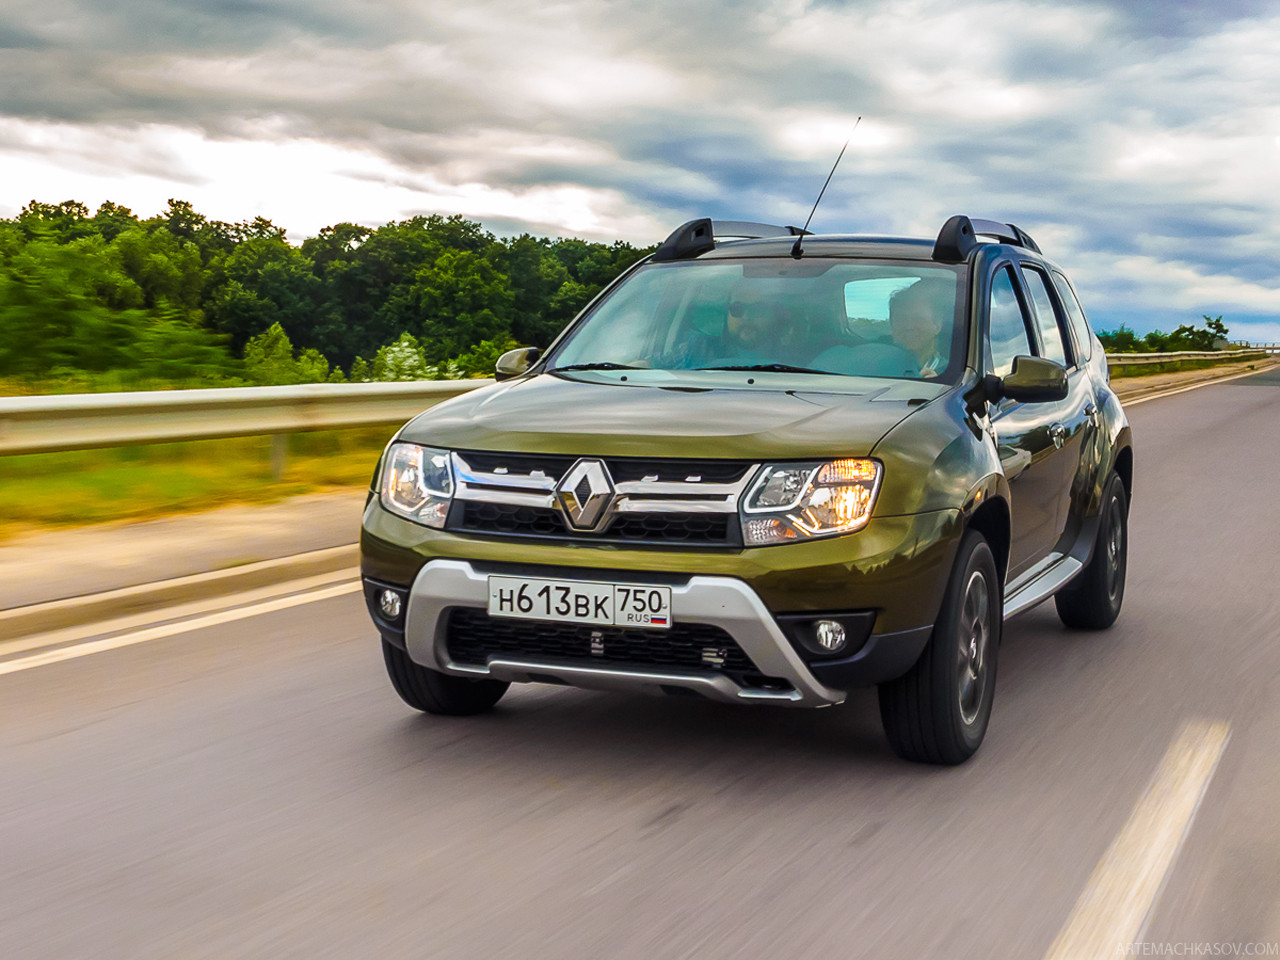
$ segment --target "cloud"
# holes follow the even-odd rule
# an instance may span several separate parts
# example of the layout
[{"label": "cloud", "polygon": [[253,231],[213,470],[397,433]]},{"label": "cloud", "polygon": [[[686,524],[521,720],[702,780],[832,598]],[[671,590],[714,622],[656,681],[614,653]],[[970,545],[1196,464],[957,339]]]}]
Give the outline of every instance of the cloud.
[{"label": "cloud", "polygon": [[81,0],[18,0],[0,34],[0,164],[12,201],[99,196],[150,210],[176,194],[224,220],[266,215],[298,232],[344,219],[372,223],[422,212],[462,213],[508,229],[651,242],[696,215],[802,222],[856,116],[864,117],[814,222],[817,229],[930,235],[955,211],[1014,220],[1037,237],[1102,310],[1160,316],[1179,302],[1214,313],[1280,313],[1273,291],[1280,287],[1280,112],[1280,21],[1273,4],[1245,0],[1211,8],[1190,1],[1066,3],[1062,0],[877,0],[856,3],[780,0],[744,6],[721,0],[523,4],[510,0],[407,0],[370,7],[331,0],[126,0],[108,5]]},{"label": "cloud", "polygon": [[[345,221],[372,225],[421,213],[454,212],[491,224],[499,222],[546,234],[564,233],[605,241],[616,239],[619,233],[651,235],[664,229],[649,213],[616,191],[569,184],[532,184],[516,189],[470,181],[461,185],[391,162],[377,152],[308,139],[213,140],[195,130],[154,124],[126,127],[72,125],[0,119],[0,182],[22,185],[26,193],[9,192],[8,202],[0,201],[0,215],[12,217],[28,199],[76,199],[95,207],[105,201],[125,202],[143,216],[160,211],[171,197],[191,201],[200,212],[219,220],[236,221],[263,216],[287,228],[295,241],[317,233],[322,227]],[[64,185],[74,181],[78,189],[70,195]],[[256,188],[246,194],[244,184],[252,182]]]}]

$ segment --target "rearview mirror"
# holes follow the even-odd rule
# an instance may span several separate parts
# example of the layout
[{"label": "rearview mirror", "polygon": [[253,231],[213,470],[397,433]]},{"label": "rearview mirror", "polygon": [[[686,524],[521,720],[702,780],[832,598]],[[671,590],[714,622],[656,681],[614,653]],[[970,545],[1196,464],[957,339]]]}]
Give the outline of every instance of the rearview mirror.
[{"label": "rearview mirror", "polygon": [[527,372],[530,367],[538,358],[540,354],[539,347],[521,347],[506,352],[500,356],[496,362],[495,371],[495,379],[499,381],[514,378]]},{"label": "rearview mirror", "polygon": [[1067,376],[1065,366],[1048,359],[1022,355],[1014,358],[1011,372],[1002,379],[992,378],[995,396],[990,397],[995,400],[1006,397],[1022,402],[1032,403],[1057,401],[1066,398],[1068,391]]}]

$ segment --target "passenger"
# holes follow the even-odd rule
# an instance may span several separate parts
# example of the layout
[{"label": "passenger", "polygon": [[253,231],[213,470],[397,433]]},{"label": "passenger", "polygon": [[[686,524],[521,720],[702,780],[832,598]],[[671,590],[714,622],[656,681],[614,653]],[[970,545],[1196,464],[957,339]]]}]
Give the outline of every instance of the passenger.
[{"label": "passenger", "polygon": [[943,327],[943,318],[951,315],[950,301],[954,298],[948,284],[922,280],[897,291],[890,297],[888,305],[890,331],[893,343],[912,353],[920,365],[918,377],[936,377],[947,364],[947,359],[939,350],[939,335]]}]

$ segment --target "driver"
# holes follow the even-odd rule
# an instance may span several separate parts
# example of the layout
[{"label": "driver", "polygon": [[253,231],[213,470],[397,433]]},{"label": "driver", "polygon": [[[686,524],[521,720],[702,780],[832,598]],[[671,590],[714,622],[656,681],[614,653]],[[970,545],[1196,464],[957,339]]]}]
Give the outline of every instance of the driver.
[{"label": "driver", "polygon": [[733,288],[727,308],[724,335],[726,356],[746,359],[779,360],[779,349],[788,338],[791,332],[786,309],[780,304],[770,290],[752,284],[740,283]]},{"label": "driver", "polygon": [[947,361],[940,351],[938,342],[943,323],[944,310],[941,305],[951,298],[945,286],[925,279],[897,291],[890,297],[888,307],[891,338],[893,343],[910,352],[919,364],[918,376],[928,378],[937,376],[946,365]]},{"label": "driver", "polygon": [[790,362],[791,342],[796,334],[789,309],[779,302],[778,292],[773,284],[738,280],[731,289],[724,306],[723,321],[718,333],[697,335],[679,351],[680,366],[696,367]]}]

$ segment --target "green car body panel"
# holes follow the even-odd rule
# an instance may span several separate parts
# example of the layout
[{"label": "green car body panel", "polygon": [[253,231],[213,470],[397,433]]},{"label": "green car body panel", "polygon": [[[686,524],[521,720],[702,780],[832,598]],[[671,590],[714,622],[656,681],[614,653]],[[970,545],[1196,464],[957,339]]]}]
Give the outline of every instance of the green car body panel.
[{"label": "green car body panel", "polygon": [[[591,370],[547,372],[566,338],[618,287],[607,289],[525,373],[434,406],[403,426],[396,440],[444,450],[575,458],[645,458],[740,461],[754,464],[870,458],[882,468],[869,520],[855,532],[764,546],[631,543],[580,538],[528,538],[431,528],[385,508],[376,474],[365,508],[360,549],[371,609],[386,641],[405,648],[404,636],[376,612],[371,590],[385,586],[411,593],[428,563],[465,562],[479,572],[619,582],[684,583],[702,576],[743,583],[780,623],[795,615],[852,610],[873,615],[869,635],[857,649],[835,657],[796,650],[836,703],[850,687],[887,682],[911,669],[929,640],[966,530],[979,529],[992,547],[1007,603],[1015,611],[1046,598],[1036,588],[1054,568],[1079,570],[1091,559],[1108,478],[1117,473],[1132,494],[1131,428],[1108,382],[1103,351],[1090,332],[1088,344],[1066,323],[1065,286],[1057,293],[1060,325],[1072,357],[1065,398],[1055,403],[1018,402],[997,396],[984,351],[992,279],[1003,270],[1025,283],[1021,270],[1062,273],[1033,248],[1000,242],[977,244],[955,268],[962,357],[947,380],[743,371],[687,372],[665,384],[646,371]],[[930,264],[933,245],[887,239],[805,238],[804,259]],[[758,260],[786,265],[791,241],[767,238],[719,244],[687,258],[691,262]],[[619,278],[624,285],[644,264]]]}]

